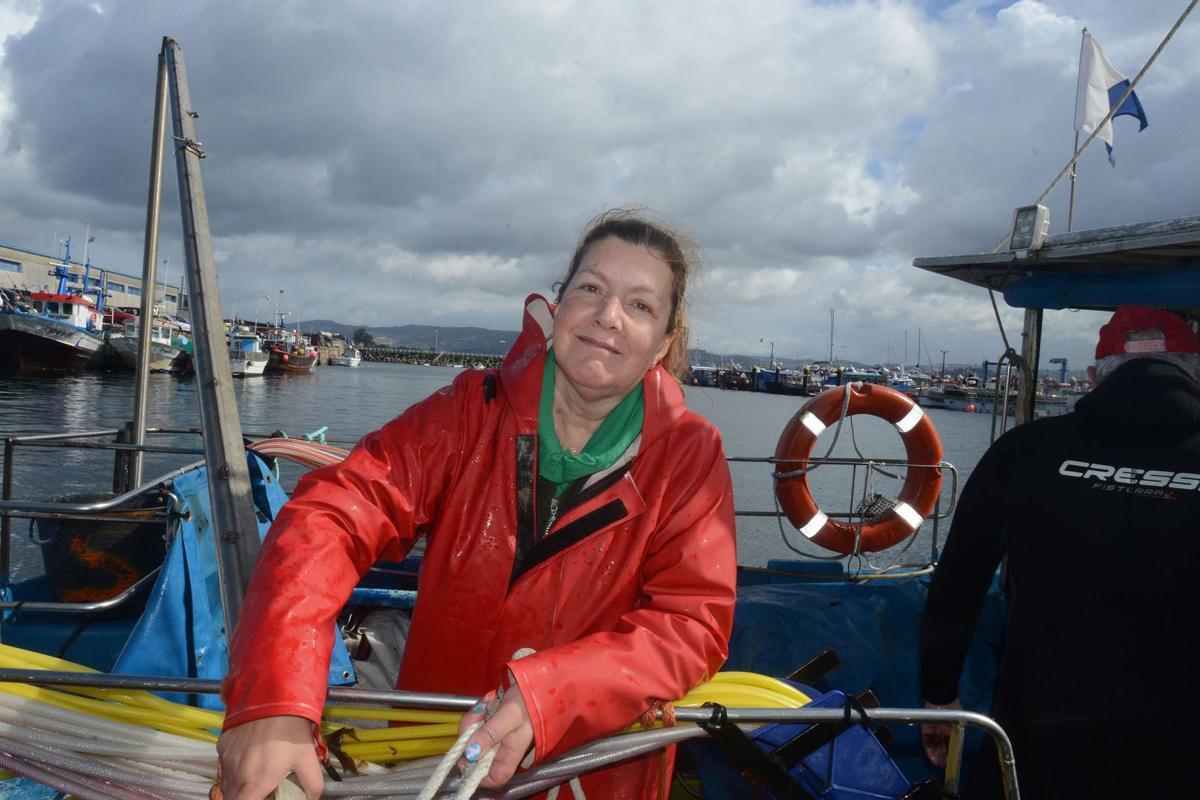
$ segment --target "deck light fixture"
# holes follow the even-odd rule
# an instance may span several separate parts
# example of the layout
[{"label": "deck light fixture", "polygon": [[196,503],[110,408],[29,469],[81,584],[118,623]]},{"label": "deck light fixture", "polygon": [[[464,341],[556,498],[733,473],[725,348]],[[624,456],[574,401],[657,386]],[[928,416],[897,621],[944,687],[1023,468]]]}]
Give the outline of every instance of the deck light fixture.
[{"label": "deck light fixture", "polygon": [[1042,246],[1048,234],[1049,222],[1049,211],[1047,207],[1038,204],[1019,208],[1014,211],[1014,221],[1009,246],[1010,251],[1031,250],[1037,250]]}]

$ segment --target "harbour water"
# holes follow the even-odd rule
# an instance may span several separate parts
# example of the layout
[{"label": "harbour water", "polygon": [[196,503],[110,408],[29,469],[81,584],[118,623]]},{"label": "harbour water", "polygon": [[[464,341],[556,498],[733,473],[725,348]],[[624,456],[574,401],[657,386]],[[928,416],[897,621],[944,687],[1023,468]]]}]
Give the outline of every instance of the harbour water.
[{"label": "harbour water", "polygon": [[[450,383],[459,370],[443,367],[364,363],[358,368],[320,367],[311,374],[276,374],[236,380],[236,391],[243,431],[263,435],[279,429],[295,437],[326,426],[328,441],[346,447],[440,387]],[[0,437],[23,433],[80,431],[119,427],[132,417],[134,382],[132,373],[92,373],[57,377],[14,376],[0,378]],[[687,386],[688,405],[720,428],[728,457],[771,457],[783,427],[805,399]],[[21,447],[15,457],[13,497],[46,500],[69,493],[111,489],[112,453],[100,451]],[[739,563],[761,567],[773,558],[797,558],[789,543],[807,554],[830,555],[810,545],[785,519],[781,526],[773,517],[738,517]],[[987,415],[932,409],[928,412],[941,436],[946,460],[958,467],[960,486],[988,445],[992,419]],[[195,380],[151,374],[147,423],[152,427],[185,429],[199,426]],[[833,455],[899,459],[904,456],[903,445],[894,427],[875,418],[856,417],[841,430]],[[774,511],[771,464],[735,462],[731,463],[738,511]],[[850,468],[827,466],[810,474],[814,495],[826,511],[846,511],[859,497],[852,497]],[[905,553],[903,545],[872,557],[874,564],[917,563],[929,557],[934,525],[928,520]],[[26,537],[27,522],[14,519],[14,577],[19,579],[41,569],[40,555]],[[148,479],[200,457],[171,454],[147,454],[143,473]],[[200,448],[199,436],[174,434],[150,437],[149,443]],[[901,484],[875,472],[871,490],[893,497]],[[821,436],[813,453],[824,456],[834,435],[832,427]],[[300,474],[299,467],[284,468],[284,484],[290,486]],[[951,480],[947,477],[942,495],[943,507],[949,506]],[[941,521],[939,535],[944,541],[949,519]],[[863,473],[857,472],[859,492]]]}]

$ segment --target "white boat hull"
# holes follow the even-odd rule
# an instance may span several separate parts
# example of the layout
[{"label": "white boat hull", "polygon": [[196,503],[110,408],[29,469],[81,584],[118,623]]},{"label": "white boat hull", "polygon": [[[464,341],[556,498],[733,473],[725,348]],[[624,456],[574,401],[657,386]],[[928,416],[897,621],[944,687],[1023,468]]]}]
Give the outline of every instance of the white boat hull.
[{"label": "white boat hull", "polygon": [[[976,397],[972,399],[954,398],[946,397],[944,401],[944,408],[950,410],[965,411],[972,410],[976,413],[991,415],[994,413],[994,399],[987,397]],[[1035,418],[1058,416],[1068,413],[1068,404],[1063,400],[1037,400],[1035,404]],[[1009,402],[1007,412],[1009,416],[1014,416],[1016,412],[1016,400]]]},{"label": "white boat hull", "polygon": [[[151,343],[150,369],[157,371],[170,371],[182,350],[172,345],[156,341]],[[137,369],[139,340],[135,337],[127,336],[109,338],[109,343],[123,363],[133,369]]]},{"label": "white boat hull", "polygon": [[234,377],[244,377],[262,375],[267,367],[268,357],[266,353],[256,352],[230,352],[231,370]]},{"label": "white boat hull", "polygon": [[944,396],[940,394],[929,394],[919,393],[914,397],[918,405],[925,408],[946,408],[946,401]]}]

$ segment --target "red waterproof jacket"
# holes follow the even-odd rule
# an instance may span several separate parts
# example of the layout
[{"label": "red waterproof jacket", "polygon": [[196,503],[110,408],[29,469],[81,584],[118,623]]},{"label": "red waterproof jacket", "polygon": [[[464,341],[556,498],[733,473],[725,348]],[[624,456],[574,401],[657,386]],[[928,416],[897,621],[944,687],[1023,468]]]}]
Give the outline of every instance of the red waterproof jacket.
[{"label": "red waterproof jacket", "polygon": [[[735,597],[736,562],[731,482],[718,431],[686,408],[680,387],[660,366],[646,374],[644,427],[633,458],[620,460],[562,507],[549,533],[539,538],[536,499],[538,401],[553,307],[534,295],[527,302],[523,332],[499,370],[469,371],[363,440],[342,464],[310,472],[299,483],[264,542],[232,644],[230,672],[224,687],[228,727],[275,714],[320,719],[334,621],[359,577],[377,560],[400,560],[421,535],[427,540],[413,620],[397,686],[407,690],[477,695],[499,685],[507,666],[520,687],[532,721],[537,761],[626,728],[655,703],[676,698],[717,671],[726,657]],[[670,759],[653,754],[582,778],[589,798],[661,798]],[[520,647],[537,652],[516,662],[510,659]]]}]

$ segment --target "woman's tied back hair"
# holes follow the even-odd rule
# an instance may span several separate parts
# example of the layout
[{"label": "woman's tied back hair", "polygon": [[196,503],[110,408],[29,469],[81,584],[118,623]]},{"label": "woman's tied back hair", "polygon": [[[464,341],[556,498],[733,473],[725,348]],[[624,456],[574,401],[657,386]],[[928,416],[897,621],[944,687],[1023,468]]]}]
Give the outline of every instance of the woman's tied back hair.
[{"label": "woman's tied back hair", "polygon": [[663,223],[652,219],[645,209],[615,208],[604,212],[591,220],[585,228],[574,253],[566,276],[556,284],[556,302],[561,302],[565,290],[577,272],[584,256],[591,245],[609,237],[614,237],[632,245],[645,247],[670,267],[672,274],[672,291],[671,306],[666,332],[677,334],[662,362],[665,369],[678,380],[688,366],[688,328],[686,308],[686,291],[688,275],[698,261],[698,249],[692,241]]}]

